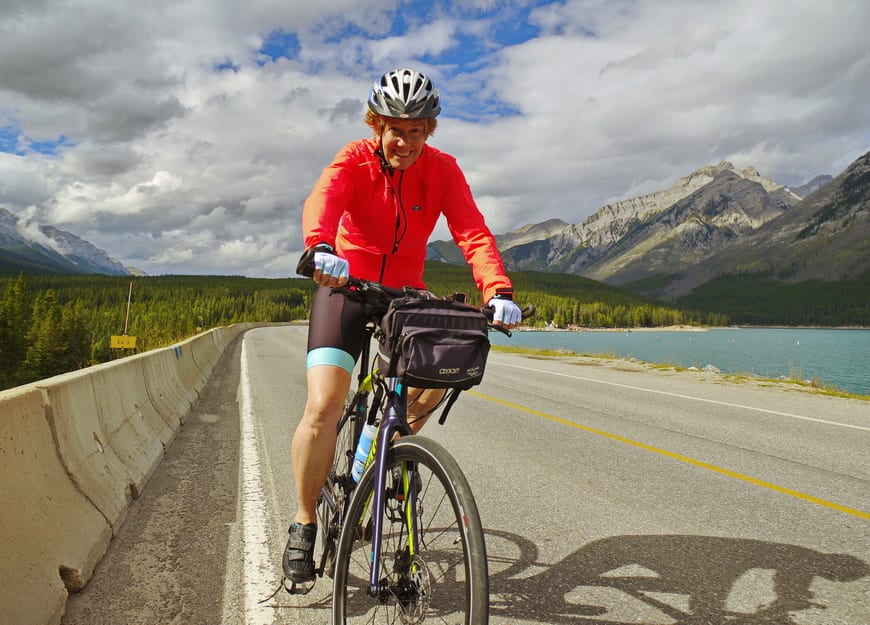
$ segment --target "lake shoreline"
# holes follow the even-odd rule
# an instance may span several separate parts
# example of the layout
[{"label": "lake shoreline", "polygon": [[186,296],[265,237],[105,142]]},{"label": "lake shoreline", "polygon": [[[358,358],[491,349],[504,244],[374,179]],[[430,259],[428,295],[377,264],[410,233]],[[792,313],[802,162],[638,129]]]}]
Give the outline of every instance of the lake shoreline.
[{"label": "lake shoreline", "polygon": [[493,345],[546,350],[552,353],[598,355],[668,365],[684,369],[714,367],[726,373],[753,376],[769,379],[790,379],[813,385],[839,389],[850,394],[870,396],[870,384],[866,372],[870,366],[870,333],[867,329],[803,328],[667,326],[662,328],[628,329],[611,329],[514,331],[513,338],[490,336]]},{"label": "lake shoreline", "polygon": [[540,358],[565,359],[599,366],[617,368],[639,372],[653,372],[692,375],[699,379],[717,379],[737,383],[752,384],[769,387],[773,385],[779,389],[860,400],[870,402],[870,396],[843,390],[836,387],[816,384],[811,381],[784,377],[773,378],[746,372],[727,372],[714,368],[685,367],[663,362],[659,363],[647,361],[632,357],[613,356],[606,354],[589,354],[557,350],[529,348],[514,348],[500,345],[494,346],[494,350]]}]

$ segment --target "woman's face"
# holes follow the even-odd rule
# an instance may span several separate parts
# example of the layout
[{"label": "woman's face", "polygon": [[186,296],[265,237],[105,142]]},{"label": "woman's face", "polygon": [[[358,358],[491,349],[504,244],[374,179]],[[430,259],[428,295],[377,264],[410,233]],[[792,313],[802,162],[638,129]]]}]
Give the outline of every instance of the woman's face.
[{"label": "woman's face", "polygon": [[427,126],[426,120],[418,119],[408,120],[388,117],[381,138],[384,155],[389,165],[395,169],[400,170],[406,169],[412,165],[420,155],[427,138],[426,130]]}]

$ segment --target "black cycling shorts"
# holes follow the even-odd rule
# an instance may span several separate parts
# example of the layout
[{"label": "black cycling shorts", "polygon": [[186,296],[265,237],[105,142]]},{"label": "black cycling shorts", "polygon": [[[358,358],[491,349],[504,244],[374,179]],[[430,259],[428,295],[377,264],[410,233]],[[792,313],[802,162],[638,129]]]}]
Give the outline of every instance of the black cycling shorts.
[{"label": "black cycling shorts", "polygon": [[366,338],[365,327],[367,320],[360,303],[352,301],[340,294],[332,294],[332,288],[320,286],[316,291],[312,305],[309,323],[307,369],[321,365],[331,365],[343,368],[352,374],[355,363],[361,354],[363,343]]}]

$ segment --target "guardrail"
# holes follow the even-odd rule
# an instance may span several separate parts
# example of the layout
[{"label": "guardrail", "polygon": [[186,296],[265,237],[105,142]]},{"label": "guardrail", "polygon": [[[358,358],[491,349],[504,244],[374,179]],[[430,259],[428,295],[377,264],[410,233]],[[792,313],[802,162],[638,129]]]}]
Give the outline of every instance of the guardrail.
[{"label": "guardrail", "polygon": [[122,524],[132,500],[140,494],[161,461],[226,346],[241,332],[261,324],[245,323],[215,329],[170,346],[0,392],[0,543],[4,552],[0,564],[0,622],[4,625],[53,625],[60,624],[69,592],[82,590]]}]

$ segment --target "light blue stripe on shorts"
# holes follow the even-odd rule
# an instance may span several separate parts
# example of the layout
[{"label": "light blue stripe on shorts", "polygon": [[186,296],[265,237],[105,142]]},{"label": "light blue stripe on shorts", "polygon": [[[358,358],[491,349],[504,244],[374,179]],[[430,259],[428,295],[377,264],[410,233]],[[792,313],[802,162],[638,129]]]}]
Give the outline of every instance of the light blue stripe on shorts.
[{"label": "light blue stripe on shorts", "polygon": [[341,349],[328,347],[315,348],[307,354],[307,369],[322,365],[328,365],[340,367],[352,375],[355,364],[353,357],[348,353]]}]

